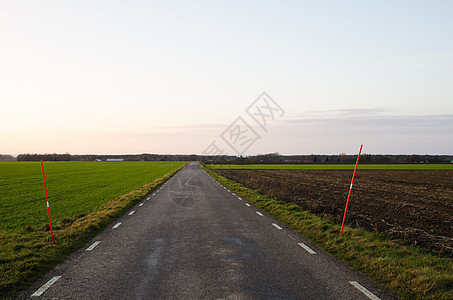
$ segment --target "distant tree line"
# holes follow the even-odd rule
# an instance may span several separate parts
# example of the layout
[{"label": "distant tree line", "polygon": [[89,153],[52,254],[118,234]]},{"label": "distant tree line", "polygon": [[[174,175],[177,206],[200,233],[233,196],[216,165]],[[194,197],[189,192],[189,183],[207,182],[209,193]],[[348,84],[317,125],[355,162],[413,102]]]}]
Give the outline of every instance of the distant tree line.
[{"label": "distant tree line", "polygon": [[[317,154],[303,155],[281,155],[278,153],[270,153],[272,154],[267,154],[251,156],[231,156],[209,157],[203,157],[201,160],[206,163],[210,163],[212,162],[220,164],[230,163],[233,164],[348,164],[355,163],[357,159],[357,155],[348,155],[343,153],[336,155],[321,155]],[[361,164],[404,164],[427,163],[432,163],[436,164],[443,163],[450,163],[453,159],[453,155],[418,155],[414,154],[408,155],[391,155],[369,154],[362,154],[360,160]]]},{"label": "distant tree line", "polygon": [[73,155],[72,158],[73,161],[91,161],[100,160],[104,161],[107,159],[123,159],[126,161],[196,161],[200,160],[200,156],[194,154],[190,155],[171,155],[163,154],[165,155],[159,154],[127,154],[125,155]]},{"label": "distant tree line", "polygon": [[17,161],[41,161],[39,160],[48,161],[70,161],[72,160],[72,156],[68,153],[62,154],[52,153],[54,154],[21,154],[17,156]]},{"label": "distant tree line", "polygon": [[16,160],[12,155],[8,155],[0,154],[0,161],[12,161]]},{"label": "distant tree line", "polygon": [[21,154],[17,156],[17,161],[41,161],[39,160],[48,161],[92,161],[99,160],[104,161],[108,159],[123,159],[126,161],[196,161],[201,159],[201,156],[195,155],[172,155],[150,154],[111,155],[99,155],[95,154],[81,155],[72,155],[68,153],[62,154],[53,153],[51,154],[31,154]]},{"label": "distant tree line", "polygon": [[[108,155],[72,155],[68,153],[62,154],[21,154],[17,157],[17,161],[37,161],[41,160],[48,161],[88,161],[103,160],[117,158],[127,161],[201,161],[207,164],[213,163],[220,164],[348,164],[355,163],[358,155],[348,155],[344,153],[336,155],[323,155],[319,154],[301,155],[282,155],[278,153],[274,153],[250,156],[205,156],[193,154],[190,155],[144,154]],[[398,155],[362,154],[360,161],[363,164],[400,164],[429,163],[433,164],[444,163],[450,163],[453,159],[453,155],[421,155],[417,154],[405,155],[406,154]],[[12,158],[11,156],[3,155],[3,156]]]}]

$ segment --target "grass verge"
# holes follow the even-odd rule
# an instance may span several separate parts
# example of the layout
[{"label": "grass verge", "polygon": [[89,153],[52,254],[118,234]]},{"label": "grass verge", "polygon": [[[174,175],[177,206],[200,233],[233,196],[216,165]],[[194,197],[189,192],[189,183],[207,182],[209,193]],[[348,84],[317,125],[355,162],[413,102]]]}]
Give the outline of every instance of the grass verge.
[{"label": "grass verge", "polygon": [[282,202],[268,197],[258,191],[252,190],[238,183],[221,176],[205,167],[206,171],[216,179],[231,190],[290,227],[322,248],[382,285],[391,292],[405,299],[453,299],[453,260],[433,254],[421,248],[410,245],[406,245],[382,235],[359,229],[345,227],[342,237],[339,237],[341,226],[304,210],[295,204]]},{"label": "grass verge", "polygon": [[112,222],[144,198],[148,193],[173,176],[182,166],[178,169],[170,172],[139,188],[102,205],[96,210],[88,214],[81,214],[72,218],[67,217],[52,225],[56,244],[52,245],[48,225],[38,228],[31,226],[26,226],[19,231],[9,232],[5,230],[0,230],[0,265],[0,298],[5,299],[13,298],[20,291],[28,287],[42,275],[67,257],[71,253],[84,245]]}]

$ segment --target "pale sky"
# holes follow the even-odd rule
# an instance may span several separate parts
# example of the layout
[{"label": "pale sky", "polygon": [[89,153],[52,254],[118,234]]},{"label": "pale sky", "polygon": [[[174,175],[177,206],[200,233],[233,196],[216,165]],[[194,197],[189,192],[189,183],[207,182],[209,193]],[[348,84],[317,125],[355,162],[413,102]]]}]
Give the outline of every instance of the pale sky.
[{"label": "pale sky", "polygon": [[[214,141],[229,154],[237,154],[220,136],[239,116],[261,136],[242,155],[276,152],[284,154],[321,154],[356,153],[363,142],[365,153],[400,154],[453,154],[453,1],[149,1],[0,1],[0,154],[36,153],[108,153],[115,154],[138,153],[201,153]],[[284,115],[269,121],[264,132],[245,111],[264,91],[285,111]]]}]

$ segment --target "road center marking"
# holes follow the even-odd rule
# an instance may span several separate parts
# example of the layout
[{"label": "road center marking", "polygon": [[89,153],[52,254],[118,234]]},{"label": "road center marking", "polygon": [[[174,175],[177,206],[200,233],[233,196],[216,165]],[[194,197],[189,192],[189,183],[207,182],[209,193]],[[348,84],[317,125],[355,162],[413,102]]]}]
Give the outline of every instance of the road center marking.
[{"label": "road center marking", "polygon": [[144,203],[140,203],[139,206],[143,206]]},{"label": "road center marking", "polygon": [[278,224],[275,223],[272,223],[273,226],[279,230],[282,230],[282,226],[281,228]]},{"label": "road center marking", "polygon": [[262,217],[265,216],[261,213],[257,211],[256,213],[260,216]]},{"label": "road center marking", "polygon": [[123,223],[120,222],[116,224],[112,227],[112,229],[116,229],[117,228]]},{"label": "road center marking", "polygon": [[52,286],[55,282],[59,280],[62,276],[56,276],[51,279],[37,290],[36,292],[31,295],[31,297],[38,297],[42,295],[46,290]]},{"label": "road center marking", "polygon": [[316,252],[314,251],[306,245],[303,243],[298,243],[298,245],[305,249],[305,250],[311,254],[316,254]]},{"label": "road center marking", "polygon": [[91,245],[91,246],[86,249],[86,251],[92,251],[97,245],[101,243],[101,241],[97,241],[95,242]]},{"label": "road center marking", "polygon": [[380,298],[379,298],[364,287],[357,282],[355,281],[348,282],[360,291],[370,299],[375,300],[380,300]]},{"label": "road center marking", "polygon": [[245,203],[246,206],[250,207],[251,205],[249,203]]},{"label": "road center marking", "polygon": [[130,216],[134,214],[135,212],[136,211],[131,211],[128,215]]},{"label": "road center marking", "polygon": [[242,200],[242,198],[240,197],[237,198],[240,200]]}]

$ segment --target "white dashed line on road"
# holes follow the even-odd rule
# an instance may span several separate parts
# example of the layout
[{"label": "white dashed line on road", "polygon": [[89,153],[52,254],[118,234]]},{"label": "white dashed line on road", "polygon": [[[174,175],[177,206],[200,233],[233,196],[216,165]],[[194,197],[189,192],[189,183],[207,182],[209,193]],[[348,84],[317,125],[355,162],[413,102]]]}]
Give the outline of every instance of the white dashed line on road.
[{"label": "white dashed line on road", "polygon": [[240,200],[242,200],[242,198],[240,197],[237,198]]},{"label": "white dashed line on road", "polygon": [[101,243],[101,241],[97,241],[95,242],[91,245],[91,246],[86,249],[86,251],[92,251],[97,245]]},{"label": "white dashed line on road", "polygon": [[112,227],[112,229],[116,229],[117,228],[123,223],[120,222],[116,224]]},{"label": "white dashed line on road", "polygon": [[31,295],[31,297],[38,297],[42,295],[46,290],[52,286],[55,282],[59,280],[62,276],[56,276],[51,279],[37,290],[36,292]]},{"label": "white dashed line on road", "polygon": [[140,203],[139,206],[143,206],[144,204],[145,203]]},{"label": "white dashed line on road", "polygon": [[135,212],[136,211],[131,211],[128,215],[130,216],[134,214]]},{"label": "white dashed line on road", "polygon": [[370,299],[373,300],[380,300],[380,298],[379,298],[364,287],[355,281],[348,282],[360,291]]},{"label": "white dashed line on road", "polygon": [[262,217],[265,216],[263,214],[257,211],[256,214],[257,214]]},{"label": "white dashed line on road", "polygon": [[272,223],[273,226],[279,230],[282,230],[282,226],[281,228],[278,224],[275,223]]},{"label": "white dashed line on road", "polygon": [[305,250],[311,254],[316,254],[316,252],[314,251],[306,245],[303,243],[298,243],[298,245],[305,249]]},{"label": "white dashed line on road", "polygon": [[246,206],[250,207],[251,205],[249,203],[245,203]]}]

